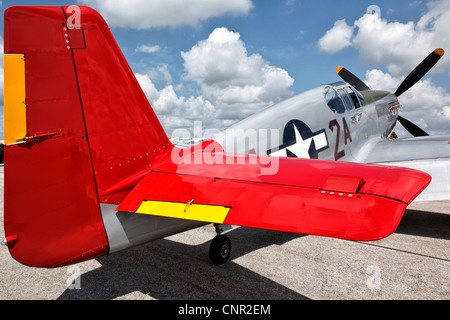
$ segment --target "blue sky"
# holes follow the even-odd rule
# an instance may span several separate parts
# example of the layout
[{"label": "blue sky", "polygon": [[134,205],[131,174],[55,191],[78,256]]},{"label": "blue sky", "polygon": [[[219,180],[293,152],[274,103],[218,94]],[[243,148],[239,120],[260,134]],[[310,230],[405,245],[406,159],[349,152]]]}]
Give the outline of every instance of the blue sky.
[{"label": "blue sky", "polygon": [[[447,124],[450,119],[450,40],[446,30],[450,30],[450,0],[420,1],[415,0],[405,1],[324,0],[320,1],[294,0],[275,1],[265,0],[230,0],[226,2],[214,0],[173,0],[169,1],[117,0],[32,1],[4,0],[1,5],[3,10],[12,5],[88,5],[94,7],[105,17],[117,41],[169,135],[177,128],[190,128],[195,119],[202,120],[205,127],[223,128],[269,105],[322,84],[341,80],[335,73],[336,66],[343,65],[369,84],[370,88],[395,90],[402,78],[435,48],[442,47],[449,52],[424,80],[402,97],[404,115],[435,134],[448,134]],[[375,5],[380,14],[368,16],[367,11],[370,5]],[[229,60],[221,55],[227,49]],[[204,59],[196,61],[198,55]]]}]

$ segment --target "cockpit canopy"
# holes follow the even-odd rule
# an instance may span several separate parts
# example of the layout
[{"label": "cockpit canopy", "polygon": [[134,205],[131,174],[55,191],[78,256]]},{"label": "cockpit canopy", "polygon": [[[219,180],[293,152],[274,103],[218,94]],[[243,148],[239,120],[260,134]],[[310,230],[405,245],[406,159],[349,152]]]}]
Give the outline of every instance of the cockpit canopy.
[{"label": "cockpit canopy", "polygon": [[324,97],[327,104],[332,111],[336,113],[345,113],[346,111],[350,111],[363,106],[364,104],[364,99],[362,95],[355,89],[350,86],[344,82],[338,82],[324,86]]}]

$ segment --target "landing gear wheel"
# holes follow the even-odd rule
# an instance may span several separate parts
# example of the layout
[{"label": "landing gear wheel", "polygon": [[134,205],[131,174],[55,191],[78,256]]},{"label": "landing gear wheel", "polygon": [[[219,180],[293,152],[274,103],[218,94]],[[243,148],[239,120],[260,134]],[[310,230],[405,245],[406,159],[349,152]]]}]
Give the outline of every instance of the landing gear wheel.
[{"label": "landing gear wheel", "polygon": [[231,242],[229,238],[223,235],[218,235],[213,238],[213,239],[210,245],[209,255],[211,260],[215,265],[219,265],[223,264],[227,262],[230,256],[231,252]]}]

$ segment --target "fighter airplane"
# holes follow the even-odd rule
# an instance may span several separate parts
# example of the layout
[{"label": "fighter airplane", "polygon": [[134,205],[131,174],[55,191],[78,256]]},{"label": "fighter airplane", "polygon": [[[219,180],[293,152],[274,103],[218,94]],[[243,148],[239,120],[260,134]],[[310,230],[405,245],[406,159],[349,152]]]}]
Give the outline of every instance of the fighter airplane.
[{"label": "fighter airplane", "polygon": [[[287,115],[303,106],[284,129],[286,137],[275,149],[265,150],[266,154],[308,156],[318,159],[298,159],[261,155],[228,153],[217,141],[207,140],[186,149],[175,147],[168,138],[105,22],[97,12],[87,7],[10,7],[4,13],[5,160],[4,213],[5,244],[13,258],[25,265],[40,267],[59,267],[95,258],[207,224],[215,224],[218,235],[211,241],[210,256],[214,264],[225,263],[230,257],[231,241],[222,233],[221,225],[226,224],[364,241],[384,238],[396,230],[406,208],[430,183],[431,176],[415,169],[334,161],[346,157],[356,157],[369,154],[358,138],[369,142],[384,118],[387,122],[380,132],[388,137],[395,122],[398,102],[392,94],[358,89],[347,84],[337,84],[320,87],[282,104],[280,110]],[[315,113],[325,115],[326,126],[304,122],[308,104],[316,108]],[[244,123],[254,123],[262,115],[256,115]],[[326,153],[331,160],[319,160]]]},{"label": "fighter airplane", "polygon": [[[394,93],[370,89],[365,83],[343,67],[337,67],[336,72],[344,81],[321,86],[270,107],[234,125],[213,138],[223,145],[226,152],[251,153],[274,156],[383,164],[413,168],[429,173],[432,177],[432,182],[415,201],[450,200],[450,136],[430,137],[424,130],[398,114],[402,107],[398,98],[421,79],[439,60],[444,54],[444,49],[438,48],[429,54],[404,80]],[[394,131],[398,121],[415,137],[399,139]]]}]

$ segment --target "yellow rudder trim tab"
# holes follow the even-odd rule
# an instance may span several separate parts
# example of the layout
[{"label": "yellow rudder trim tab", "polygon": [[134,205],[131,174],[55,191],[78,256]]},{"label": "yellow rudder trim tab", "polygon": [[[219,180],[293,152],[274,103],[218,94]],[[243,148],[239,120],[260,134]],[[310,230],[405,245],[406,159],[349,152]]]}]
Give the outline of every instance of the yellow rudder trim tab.
[{"label": "yellow rudder trim tab", "polygon": [[191,220],[202,221],[210,223],[223,223],[231,207],[218,206],[214,205],[194,204],[193,201],[186,203],[159,201],[143,201],[135,213],[154,215]]},{"label": "yellow rudder trim tab", "polygon": [[23,141],[25,140],[27,132],[26,117],[26,102],[25,79],[25,58],[23,54],[5,54],[4,57],[4,135],[5,145],[11,144]]}]

